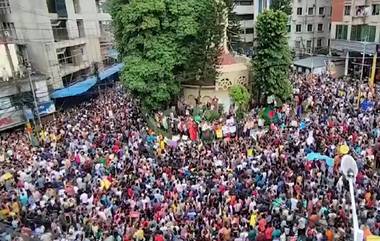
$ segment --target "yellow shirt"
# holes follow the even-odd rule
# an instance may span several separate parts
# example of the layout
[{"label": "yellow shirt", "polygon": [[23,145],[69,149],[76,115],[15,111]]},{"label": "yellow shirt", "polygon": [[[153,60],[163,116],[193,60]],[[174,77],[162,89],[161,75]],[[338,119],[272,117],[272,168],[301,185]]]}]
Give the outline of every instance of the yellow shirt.
[{"label": "yellow shirt", "polygon": [[254,228],[256,226],[257,220],[257,214],[253,213],[252,212],[249,223],[251,226],[252,227]]},{"label": "yellow shirt", "polygon": [[133,237],[138,240],[143,240],[144,238],[144,231],[141,229],[140,229],[134,233]]},{"label": "yellow shirt", "polygon": [[223,135],[222,129],[219,128],[215,130],[216,136],[219,140],[220,139],[224,136]]},{"label": "yellow shirt", "polygon": [[251,148],[247,150],[247,156],[249,157],[253,157],[253,149]]}]

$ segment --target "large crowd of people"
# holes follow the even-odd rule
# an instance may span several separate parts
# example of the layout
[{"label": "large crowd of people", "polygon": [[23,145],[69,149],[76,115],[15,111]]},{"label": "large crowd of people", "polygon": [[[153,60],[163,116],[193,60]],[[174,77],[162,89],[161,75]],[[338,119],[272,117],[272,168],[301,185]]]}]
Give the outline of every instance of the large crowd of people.
[{"label": "large crowd of people", "polygon": [[[154,133],[147,125],[135,99],[131,97],[118,86],[105,92],[93,100],[55,115],[43,124],[44,129],[38,134],[39,146],[32,145],[26,131],[14,131],[1,135],[0,156],[0,222],[10,227],[0,236],[0,240],[11,240],[16,236],[34,238],[45,241],[53,240],[72,241],[96,240],[117,241],[271,241],[309,240],[316,241],[350,240],[352,236],[351,206],[347,181],[340,172],[340,159],[347,152],[356,159],[359,169],[355,184],[355,195],[360,228],[375,235],[380,235],[380,177],[375,168],[380,162],[380,104],[366,85],[356,85],[354,81],[332,80],[328,76],[294,75],[294,101],[274,108],[277,121],[267,124],[258,113],[258,109],[254,109],[242,120],[237,120],[233,110],[212,124],[202,120],[194,121],[190,110],[165,117],[166,124],[172,128],[176,138],[170,139]],[[306,156],[311,153],[317,153],[330,157],[334,160],[332,165],[324,160],[309,160]],[[341,146],[349,148],[342,153]]]}]

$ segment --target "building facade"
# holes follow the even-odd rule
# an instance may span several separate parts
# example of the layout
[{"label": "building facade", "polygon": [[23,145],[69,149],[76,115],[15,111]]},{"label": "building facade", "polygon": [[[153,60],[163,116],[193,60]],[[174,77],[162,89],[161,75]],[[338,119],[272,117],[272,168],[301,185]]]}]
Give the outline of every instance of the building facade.
[{"label": "building facade", "polygon": [[111,16],[104,12],[102,6],[103,0],[0,0],[0,6],[7,11],[3,11],[2,22],[2,31],[16,41],[23,42],[29,60],[36,71],[49,77],[48,83],[49,89],[57,89],[71,84],[90,74],[95,63],[106,63],[108,52],[112,47],[112,35],[110,31]]},{"label": "building facade", "polygon": [[327,53],[329,46],[331,11],[331,0],[293,0],[293,11],[291,16],[289,16],[288,24],[289,38],[289,45],[294,51],[297,56],[312,55],[320,53]]},{"label": "building facade", "polygon": [[[330,35],[331,11],[331,0],[292,0],[293,11],[288,21],[289,41],[289,45],[294,51],[297,56],[302,56],[328,52]],[[235,12],[241,20],[240,22],[241,28],[241,40],[247,46],[254,46],[255,36],[255,23],[259,14],[268,9],[271,4],[271,0],[235,0]]]},{"label": "building facade", "polygon": [[235,0],[234,12],[236,13],[237,17],[240,21],[239,20],[241,31],[240,36],[241,44],[242,45],[238,47],[241,47],[245,53],[246,54],[250,54],[253,48],[254,36],[254,16],[255,18],[254,10],[255,12],[254,5],[255,7],[254,2],[256,0]]},{"label": "building facade", "polygon": [[334,0],[332,7],[331,47],[333,52],[339,55],[343,59],[345,60],[345,69],[344,74],[347,75],[349,74],[361,79],[369,76],[373,57],[376,51],[376,46],[380,41],[380,0]]}]

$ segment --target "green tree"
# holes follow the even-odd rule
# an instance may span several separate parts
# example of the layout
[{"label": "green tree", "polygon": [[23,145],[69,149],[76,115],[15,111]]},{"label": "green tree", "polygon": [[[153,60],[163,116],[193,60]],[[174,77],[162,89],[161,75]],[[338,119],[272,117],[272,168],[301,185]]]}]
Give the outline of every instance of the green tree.
[{"label": "green tree", "polygon": [[246,87],[243,86],[243,85],[237,84],[239,85],[234,85],[230,88],[229,93],[229,94],[232,99],[234,103],[238,105],[239,109],[244,110],[247,108],[250,100],[250,94]]},{"label": "green tree", "polygon": [[239,20],[237,15],[234,11],[235,5],[235,0],[224,0],[225,7],[227,12],[228,22],[227,30],[228,48],[231,50],[236,50],[236,51],[240,50],[241,46],[241,40],[240,36],[241,28]]},{"label": "green tree", "polygon": [[291,62],[290,50],[288,46],[287,31],[287,15],[281,11],[268,10],[258,16],[256,27],[257,37],[257,43],[256,54],[253,59],[254,87],[257,90],[259,99],[263,95],[266,97],[272,95],[276,96],[283,101],[289,100],[292,95],[292,85],[289,80],[289,69]]},{"label": "green tree", "polygon": [[220,5],[216,1],[204,0],[190,0],[186,1],[174,0],[112,0],[109,7],[113,20],[113,25],[117,46],[125,66],[121,77],[124,83],[131,93],[140,98],[144,106],[151,110],[158,109],[166,106],[180,93],[180,81],[194,79],[196,75],[204,79],[215,79],[217,75],[216,67],[221,35]]},{"label": "green tree", "polygon": [[217,0],[189,0],[189,2],[193,2],[192,6],[195,13],[195,18],[197,29],[196,35],[192,38],[188,38],[188,51],[190,51],[190,57],[185,68],[185,72],[190,80],[197,80],[198,83],[205,84],[214,83],[218,75],[217,66],[218,68],[222,48],[221,47],[221,42],[223,38],[224,28],[224,3]]},{"label": "green tree", "polygon": [[291,15],[292,13],[292,4],[290,0],[273,0],[271,4],[270,8],[275,11],[277,10],[282,11],[288,15]]}]

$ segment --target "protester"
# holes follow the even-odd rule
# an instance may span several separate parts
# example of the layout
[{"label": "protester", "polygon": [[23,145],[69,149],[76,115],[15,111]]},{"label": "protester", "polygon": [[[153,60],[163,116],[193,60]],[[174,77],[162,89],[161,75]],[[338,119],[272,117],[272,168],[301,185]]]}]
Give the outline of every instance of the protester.
[{"label": "protester", "polygon": [[[360,225],[376,235],[380,235],[380,179],[375,169],[375,161],[379,162],[379,102],[368,95],[370,89],[360,87],[361,97],[353,82],[331,79],[327,76],[294,75],[295,104],[271,107],[277,118],[266,120],[256,108],[243,120],[238,120],[233,111],[212,123],[192,118],[190,108],[165,117],[162,113],[156,114],[157,130],[148,127],[138,107],[138,102],[118,87],[109,90],[91,101],[56,115],[54,119],[46,122],[39,137],[40,145],[35,148],[22,130],[1,135],[0,163],[1,167],[0,218],[18,233],[41,240],[122,240],[187,241],[191,240],[222,241],[350,240],[352,236],[352,225],[348,184],[339,171],[339,162],[346,151],[357,160],[359,171],[355,184],[355,195]],[[161,128],[172,131],[172,139],[154,132]],[[361,98],[371,102],[373,106],[362,108],[356,98]],[[319,160],[310,160],[307,156],[318,154]],[[216,109],[218,105],[215,97],[210,108]]]}]

